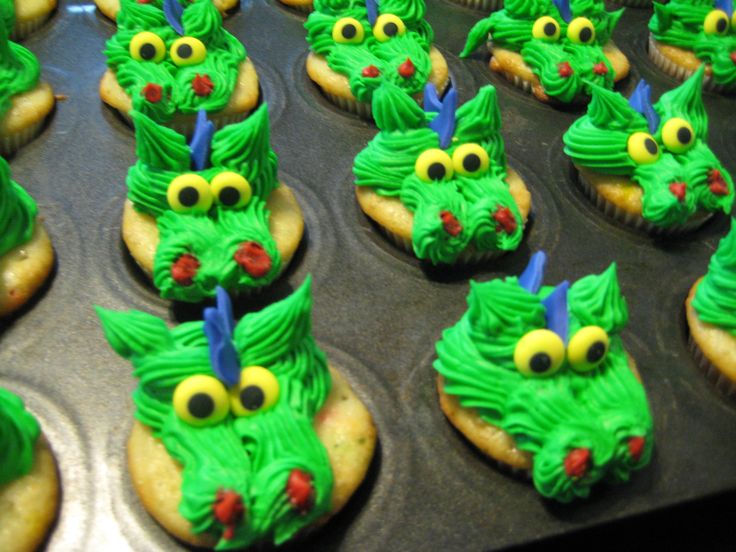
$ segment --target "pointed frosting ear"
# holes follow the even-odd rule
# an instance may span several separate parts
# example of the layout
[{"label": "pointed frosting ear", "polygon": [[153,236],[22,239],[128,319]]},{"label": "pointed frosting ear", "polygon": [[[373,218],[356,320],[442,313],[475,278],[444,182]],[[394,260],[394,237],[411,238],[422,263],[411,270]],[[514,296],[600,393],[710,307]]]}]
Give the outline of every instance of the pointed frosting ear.
[{"label": "pointed frosting ear", "polygon": [[216,35],[222,32],[222,16],[211,0],[196,0],[185,8],[181,18],[183,28],[185,36],[192,36],[201,40],[206,44],[216,37]]},{"label": "pointed frosting ear", "polygon": [[501,116],[497,101],[496,89],[491,84],[481,88],[475,97],[460,107],[457,111],[457,126],[454,134],[462,142],[479,142],[498,137],[501,125]]},{"label": "pointed frosting ear", "polygon": [[626,99],[621,94],[606,89],[600,86],[591,84],[591,101],[589,105],[587,114],[591,121],[596,127],[626,131],[647,126],[646,121],[642,115],[632,108]]},{"label": "pointed frosting ear", "polygon": [[163,320],[152,315],[139,311],[117,312],[99,307],[94,307],[101,322],[106,339],[112,348],[123,358],[139,357],[173,348],[174,342],[169,330]]},{"label": "pointed frosting ear", "polygon": [[389,81],[385,81],[373,92],[372,103],[372,109],[374,118],[378,127],[382,131],[392,132],[399,131],[404,132],[408,130],[423,128],[427,125],[426,114],[414,99],[396,85]]},{"label": "pointed frosting ear", "polygon": [[166,16],[160,6],[152,3],[140,3],[135,0],[120,0],[120,10],[117,17],[118,29],[143,29],[163,26],[167,26]]},{"label": "pointed frosting ear", "polygon": [[583,326],[594,325],[600,326],[609,333],[618,333],[623,329],[628,321],[628,308],[619,286],[616,263],[612,263],[601,275],[589,275],[575,282],[569,292],[569,310],[580,322]]},{"label": "pointed frosting ear", "polygon": [[15,12],[14,7],[12,2],[9,2],[8,9],[0,10],[0,26],[4,25],[6,29],[12,29],[15,24]]},{"label": "pointed frosting ear", "polygon": [[657,30],[659,32],[663,32],[670,28],[673,20],[672,13],[665,3],[661,3],[654,1],[653,5]]},{"label": "pointed frosting ear", "polygon": [[189,170],[190,166],[190,150],[184,136],[173,130],[156,123],[146,115],[140,112],[133,110],[131,114],[135,129],[136,141],[136,153],[140,161],[155,168],[179,172]]},{"label": "pointed frosting ear", "polygon": [[614,30],[624,11],[624,7],[618,10],[609,12],[604,12],[602,20],[597,27],[596,32],[598,43],[603,44],[607,43],[612,36]]},{"label": "pointed frosting ear", "polygon": [[469,33],[465,46],[460,55],[461,58],[469,57],[480,45],[488,41],[489,34],[493,26],[492,19],[493,18],[489,17],[479,21],[474,25]]},{"label": "pointed frosting ear", "polygon": [[702,83],[706,64],[701,64],[699,68],[683,83],[678,87],[663,94],[654,106],[655,110],[661,115],[664,121],[673,117],[679,117],[688,121],[692,126],[696,136],[702,140],[707,140],[708,128],[708,121],[702,97]]}]

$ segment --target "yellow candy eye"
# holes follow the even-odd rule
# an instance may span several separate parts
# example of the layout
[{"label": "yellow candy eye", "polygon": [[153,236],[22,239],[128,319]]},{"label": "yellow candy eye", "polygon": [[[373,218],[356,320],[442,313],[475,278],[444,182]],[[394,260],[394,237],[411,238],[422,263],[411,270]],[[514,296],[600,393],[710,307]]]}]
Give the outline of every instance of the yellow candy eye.
[{"label": "yellow candy eye", "polygon": [[217,203],[223,206],[231,208],[241,208],[248,204],[252,196],[251,186],[245,178],[239,174],[232,172],[223,172],[214,177],[211,182],[211,191]]},{"label": "yellow candy eye", "polygon": [[207,53],[206,46],[199,39],[192,37],[183,37],[176,40],[172,45],[170,49],[170,55],[174,63],[178,66],[186,66],[198,64],[205,60]]},{"label": "yellow candy eye", "polygon": [[444,151],[440,149],[431,149],[423,152],[417,159],[415,163],[415,172],[420,179],[426,182],[437,181],[453,177],[453,162],[449,155]]},{"label": "yellow candy eye", "polygon": [[736,29],[736,10],[735,10],[731,18],[731,27],[735,29]]},{"label": "yellow candy eye", "polygon": [[363,26],[359,21],[353,18],[348,17],[340,19],[333,27],[332,32],[332,38],[336,43],[345,44],[359,44],[363,42],[365,34]]},{"label": "yellow candy eye", "polygon": [[565,358],[565,346],[560,337],[555,333],[546,329],[538,329],[527,333],[517,344],[514,351],[514,362],[518,370],[525,376],[550,376],[559,370]]},{"label": "yellow candy eye", "polygon": [[212,376],[204,375],[194,375],[180,382],[175,389],[173,397],[173,407],[178,417],[188,424],[199,427],[215,425],[221,421],[229,414],[229,398],[227,390],[221,382]]},{"label": "yellow candy eye", "polygon": [[239,385],[230,389],[230,401],[232,412],[237,416],[250,416],[268,409],[276,404],[280,395],[280,385],[275,375],[268,369],[258,366],[252,366],[242,369]]},{"label": "yellow candy eye", "polygon": [[178,176],[169,184],[167,191],[167,198],[170,208],[176,212],[207,212],[210,208],[213,202],[213,197],[212,192],[208,183],[204,178],[198,175],[190,173]]},{"label": "yellow candy eye", "polygon": [[396,36],[400,36],[406,33],[406,27],[403,21],[397,16],[393,14],[385,14],[380,16],[379,16],[373,29],[373,36],[380,42],[385,42]]},{"label": "yellow candy eye", "polygon": [[704,33],[710,35],[718,35],[722,36],[727,34],[729,30],[729,16],[722,10],[717,9],[710,12],[705,19],[703,29]]},{"label": "yellow candy eye", "polygon": [[650,164],[655,162],[659,159],[660,153],[658,144],[650,134],[643,132],[636,132],[629,137],[627,143],[627,150],[629,155],[636,164]]},{"label": "yellow candy eye", "polygon": [[532,29],[532,34],[534,38],[551,42],[559,40],[560,32],[560,25],[555,19],[549,16],[543,16],[536,20]]},{"label": "yellow candy eye", "polygon": [[164,58],[166,54],[166,47],[164,41],[157,35],[151,32],[142,32],[135,35],[132,39],[129,46],[129,52],[132,58],[138,61],[149,61],[157,63],[161,62]]},{"label": "yellow candy eye", "polygon": [[592,22],[587,18],[583,17],[579,17],[572,20],[569,24],[567,32],[567,38],[574,43],[579,44],[590,44],[594,42],[595,38],[595,28]]},{"label": "yellow candy eye", "polygon": [[683,119],[679,118],[672,118],[665,123],[662,128],[662,141],[667,149],[675,153],[683,153],[689,149],[695,143],[695,134],[691,125]]},{"label": "yellow candy eye", "polygon": [[568,360],[574,370],[581,372],[588,371],[593,369],[603,362],[607,354],[609,347],[609,337],[605,330],[598,326],[586,326],[581,329],[573,336],[568,345],[567,354]]},{"label": "yellow candy eye", "polygon": [[472,176],[487,172],[490,162],[489,157],[485,149],[478,144],[470,143],[459,146],[454,152],[452,159],[455,172],[464,176]]}]

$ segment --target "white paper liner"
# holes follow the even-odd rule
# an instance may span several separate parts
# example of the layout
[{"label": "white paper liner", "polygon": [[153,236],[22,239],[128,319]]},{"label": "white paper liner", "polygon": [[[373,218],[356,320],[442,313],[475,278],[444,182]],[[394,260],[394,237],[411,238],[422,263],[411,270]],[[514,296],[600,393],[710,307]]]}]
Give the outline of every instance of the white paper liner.
[{"label": "white paper liner", "polygon": [[7,157],[17,151],[23,146],[32,141],[39,133],[46,119],[45,116],[43,119],[30,125],[24,129],[9,135],[0,135],[0,154]]},{"label": "white paper liner", "polygon": [[460,5],[477,10],[485,11],[486,12],[499,10],[503,8],[503,0],[450,0],[453,2]]},{"label": "white paper liner", "polygon": [[736,385],[719,370],[707,359],[691,334],[688,339],[688,345],[691,352],[699,367],[704,373],[707,379],[715,385],[717,390],[725,396],[730,397],[736,396]]}]

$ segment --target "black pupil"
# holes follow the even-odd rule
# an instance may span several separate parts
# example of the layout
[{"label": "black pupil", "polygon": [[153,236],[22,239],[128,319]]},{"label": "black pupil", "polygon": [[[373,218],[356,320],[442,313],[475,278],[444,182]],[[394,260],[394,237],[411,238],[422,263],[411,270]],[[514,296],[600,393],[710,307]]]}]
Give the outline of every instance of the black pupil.
[{"label": "black pupil", "polygon": [[392,22],[388,22],[384,27],[384,34],[387,36],[392,37],[398,34],[398,29],[399,31],[397,24]]},{"label": "black pupil", "polygon": [[590,346],[587,352],[586,357],[587,361],[592,364],[599,362],[603,357],[606,351],[606,347],[604,343],[600,341],[597,341]]},{"label": "black pupil", "polygon": [[692,134],[690,130],[686,127],[680,127],[677,132],[677,137],[680,143],[684,144],[688,144],[692,138]]},{"label": "black pupil", "polygon": [[342,32],[342,36],[346,39],[350,39],[354,38],[357,34],[357,30],[354,24],[347,24],[343,27]]},{"label": "black pupil", "polygon": [[213,413],[215,406],[214,401],[211,396],[205,393],[196,393],[189,399],[187,407],[191,415],[196,418],[203,419],[208,418]]},{"label": "black pupil", "polygon": [[658,148],[656,142],[652,139],[647,137],[644,141],[644,145],[646,149],[650,154],[654,155],[658,152]]},{"label": "black pupil", "polygon": [[265,400],[265,397],[262,389],[257,386],[251,385],[243,388],[240,393],[240,399],[241,403],[245,409],[253,411],[257,410],[262,407]]},{"label": "black pupil", "polygon": [[728,23],[726,19],[724,18],[720,18],[716,24],[716,29],[718,33],[722,33],[726,31]]},{"label": "black pupil", "polygon": [[193,51],[191,45],[187,44],[182,44],[178,46],[177,51],[178,56],[183,59],[186,59],[192,56]]},{"label": "black pupil", "polygon": [[235,188],[231,186],[227,186],[220,191],[219,198],[220,203],[226,206],[232,206],[238,203],[240,199],[240,192]]},{"label": "black pupil", "polygon": [[592,38],[592,30],[588,27],[584,27],[580,32],[579,37],[581,41],[585,43],[590,41]]},{"label": "black pupil", "polygon": [[547,22],[544,26],[543,31],[545,35],[550,37],[554,36],[557,30],[557,28],[555,24],[551,22]]},{"label": "black pupil", "polygon": [[541,352],[534,355],[531,359],[529,365],[532,371],[536,373],[543,373],[547,371],[551,367],[552,363],[550,356],[546,353]]},{"label": "black pupil", "polygon": [[187,186],[182,189],[179,193],[179,200],[182,205],[186,207],[190,207],[195,206],[199,199],[199,193],[197,189],[191,186]]},{"label": "black pupil", "polygon": [[150,43],[144,43],[140,48],[139,52],[141,58],[145,60],[149,60],[155,58],[156,54],[156,49],[154,45]]},{"label": "black pupil", "polygon": [[444,178],[446,174],[446,169],[443,164],[439,163],[440,162],[435,162],[430,165],[427,172],[428,176],[431,180],[440,180]]},{"label": "black pupil", "polygon": [[463,167],[466,171],[470,172],[474,172],[478,170],[481,166],[481,162],[480,158],[477,154],[471,153],[466,156],[463,160]]}]

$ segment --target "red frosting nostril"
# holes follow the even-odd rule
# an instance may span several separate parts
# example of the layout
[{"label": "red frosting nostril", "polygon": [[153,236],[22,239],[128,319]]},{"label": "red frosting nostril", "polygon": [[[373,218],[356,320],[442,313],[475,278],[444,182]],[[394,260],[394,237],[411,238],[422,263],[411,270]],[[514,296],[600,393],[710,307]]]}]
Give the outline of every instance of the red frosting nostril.
[{"label": "red frosting nostril", "polygon": [[736,51],[730,53],[730,58],[733,63],[736,64]]},{"label": "red frosting nostril", "polygon": [[564,468],[567,476],[573,479],[579,479],[585,476],[588,470],[591,456],[590,450],[586,448],[576,448],[568,453],[564,461]]},{"label": "red frosting nostril", "polygon": [[405,62],[400,65],[398,69],[399,74],[404,78],[410,78],[415,74],[416,70],[415,66],[409,57]]},{"label": "red frosting nostril", "polygon": [[496,211],[492,214],[492,218],[496,221],[496,232],[500,232],[502,231],[508,234],[513,233],[517,227],[517,223],[511,210],[506,207],[498,207]]},{"label": "red frosting nostril", "polygon": [[709,171],[708,176],[708,183],[710,191],[715,195],[727,195],[729,190],[728,191],[728,186],[720,170],[714,168]]},{"label": "red frosting nostril", "polygon": [[148,83],[142,90],[141,94],[145,97],[146,100],[151,103],[157,103],[161,101],[163,97],[163,90],[161,86],[157,84],[153,83]]},{"label": "red frosting nostril", "polygon": [[201,75],[197,73],[192,81],[191,85],[195,95],[202,97],[209,96],[212,92],[214,88],[214,84],[208,74]]},{"label": "red frosting nostril", "polygon": [[234,255],[234,260],[250,275],[255,278],[263,277],[269,273],[272,267],[272,261],[267,251],[259,243],[252,241],[248,241],[240,244],[239,248]]},{"label": "red frosting nostril", "polygon": [[449,211],[445,210],[440,212],[440,217],[442,221],[444,230],[451,236],[454,237],[458,235],[462,232],[463,228],[461,224],[457,218]]},{"label": "red frosting nostril", "polygon": [[569,62],[565,61],[558,64],[558,73],[560,77],[567,78],[571,76],[574,72]]},{"label": "red frosting nostril", "polygon": [[597,75],[604,75],[608,73],[608,68],[605,63],[602,62],[596,63],[593,68],[593,72]]},{"label": "red frosting nostril", "polygon": [[644,438],[640,436],[631,437],[628,442],[628,446],[629,452],[632,458],[635,462],[639,461],[644,450],[646,442]]},{"label": "red frosting nostril", "polygon": [[200,263],[196,257],[188,253],[180,256],[171,266],[171,276],[176,283],[182,286],[191,286],[200,266]]},{"label": "red frosting nostril", "polygon": [[237,492],[230,490],[219,490],[216,495],[216,499],[213,505],[213,512],[215,519],[225,526],[222,538],[226,540],[233,539],[235,532],[235,526],[242,518],[245,511],[242,498]]},{"label": "red frosting nostril", "polygon": [[306,514],[311,508],[313,504],[314,494],[312,486],[312,476],[308,473],[299,469],[293,469],[289,476],[286,487],[286,492],[289,498],[290,504],[302,514]]},{"label": "red frosting nostril", "polygon": [[374,78],[378,77],[380,74],[380,70],[374,65],[369,65],[362,70],[362,75],[363,77]]},{"label": "red frosting nostril", "polygon": [[681,202],[685,200],[687,184],[683,182],[674,182],[669,185],[669,189],[672,194]]}]

